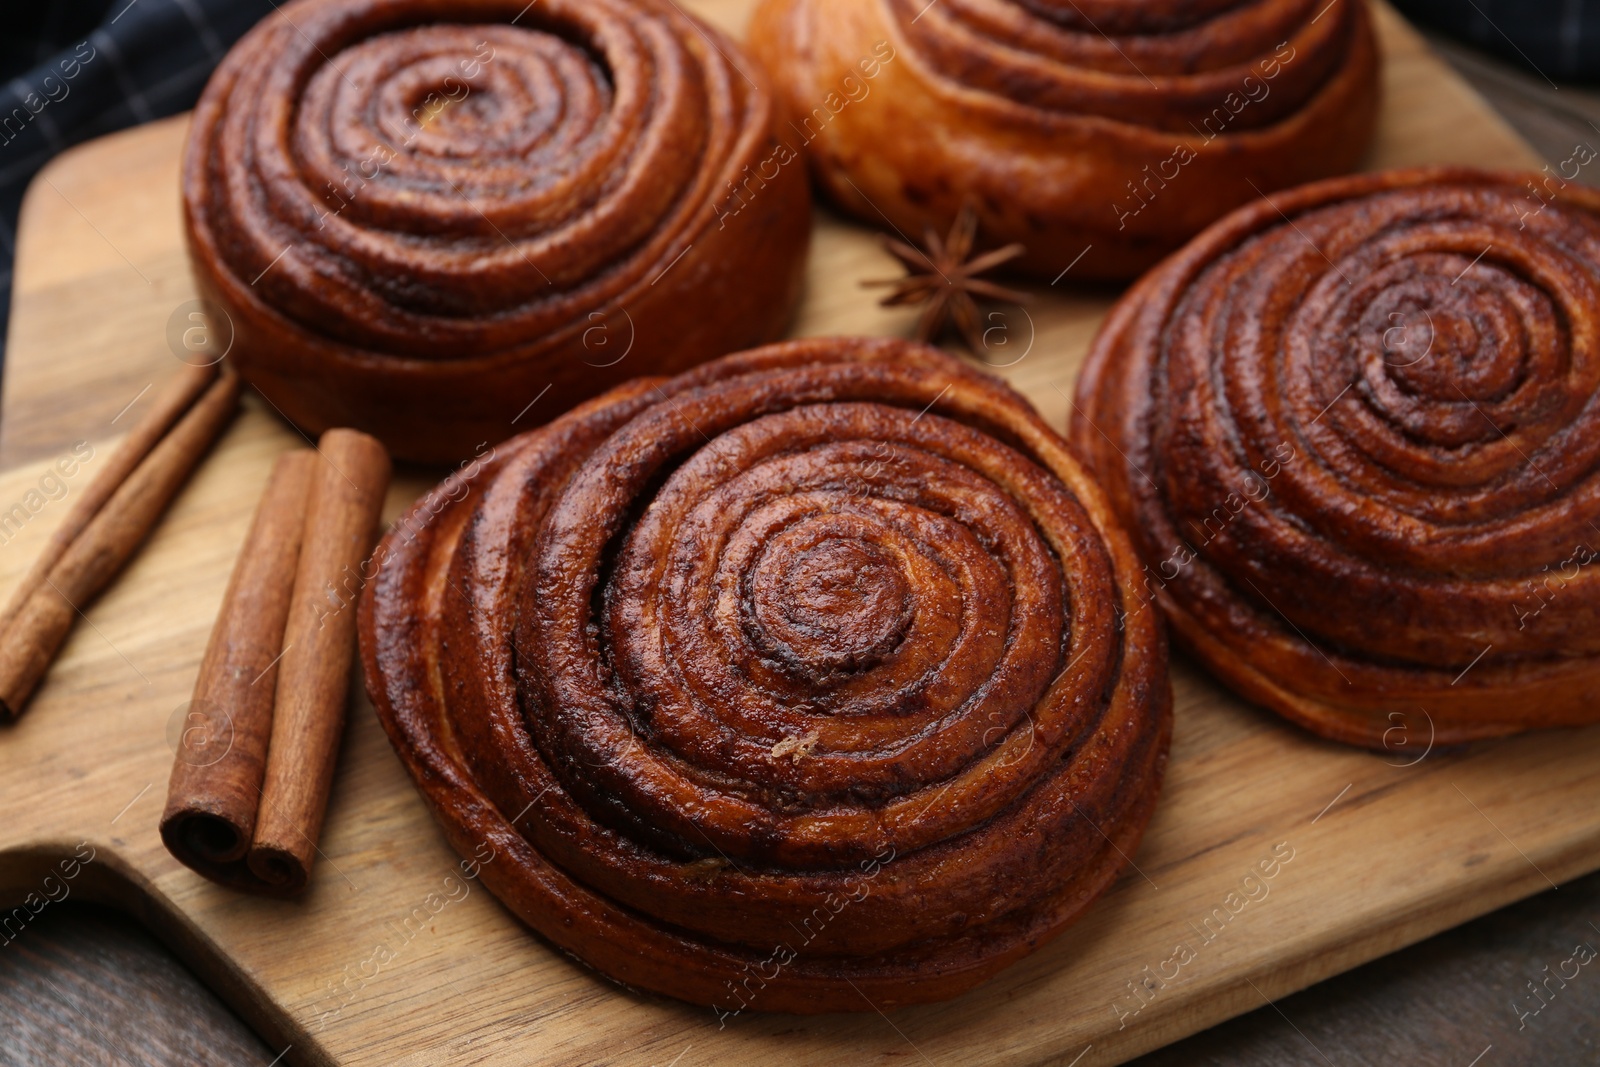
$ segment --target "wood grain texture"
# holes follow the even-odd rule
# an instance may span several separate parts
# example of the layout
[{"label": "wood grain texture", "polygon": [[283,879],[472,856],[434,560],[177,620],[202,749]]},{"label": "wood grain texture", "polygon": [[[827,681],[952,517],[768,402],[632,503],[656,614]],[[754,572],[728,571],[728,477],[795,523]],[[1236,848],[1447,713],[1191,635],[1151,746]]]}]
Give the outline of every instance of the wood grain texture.
[{"label": "wood grain texture", "polygon": [[[156,836],[171,714],[185,702],[237,549],[274,456],[299,439],[254,399],[122,580],[87,611],[24,723],[0,735],[0,884],[11,902],[37,891],[50,863],[88,839],[98,850],[84,877],[85,896],[117,897],[157,930],[293,1063],[642,1063],[851,1062],[1116,1063],[1600,864],[1600,730],[1545,734],[1411,760],[1418,744],[1385,757],[1324,744],[1234,700],[1181,662],[1175,672],[1177,723],[1169,785],[1134,870],[1069,934],[979,991],[949,1005],[848,1018],[738,1017],[721,1030],[711,1013],[623,992],[548,950],[460,872],[362,701],[352,709],[316,875],[306,900],[288,903],[247,899],[205,883],[167,857]],[[175,178],[181,119],[85,145],[57,161],[33,188],[24,212],[0,451],[0,503],[21,499],[51,459],[83,437],[104,457],[119,428],[112,418],[173,366],[165,323],[191,293],[178,234]],[[1517,137],[1385,10],[1386,104],[1374,166],[1445,160],[1501,165],[1536,162]],[[822,214],[798,334],[906,332],[913,313],[880,310],[855,282],[896,273],[869,234]],[[1040,288],[1028,310],[1036,330],[1029,353],[1003,372],[1061,426],[1074,372],[1110,294],[1064,287]],[[1205,933],[1202,923],[1277,845],[1294,851],[1261,898]],[[66,505],[52,500],[0,548],[0,588],[17,578]],[[1172,957],[1180,940],[1199,945],[1177,980],[1136,992],[1142,971]],[[411,472],[391,488],[387,516],[433,482],[434,472]],[[724,25],[736,25],[741,3],[703,4]]]},{"label": "wood grain texture", "polygon": [[281,1049],[270,1050],[236,1019],[145,931],[133,929],[117,914],[70,899],[42,913],[24,936],[0,952],[0,1012],[6,1020],[5,1038],[0,1043],[0,1067],[35,1067],[42,1064],[235,1067],[267,1065]]},{"label": "wood grain texture", "polygon": [[[1600,987],[1590,964],[1577,968],[1579,976],[1564,983],[1551,977],[1582,943],[1600,949],[1600,875],[1592,875],[1482,918],[1392,956],[1367,965],[1139,1059],[1132,1067],[1313,1067],[1399,1064],[1433,1067],[1513,1067],[1600,1065]],[[1542,1008],[1527,984],[1549,982]]]}]

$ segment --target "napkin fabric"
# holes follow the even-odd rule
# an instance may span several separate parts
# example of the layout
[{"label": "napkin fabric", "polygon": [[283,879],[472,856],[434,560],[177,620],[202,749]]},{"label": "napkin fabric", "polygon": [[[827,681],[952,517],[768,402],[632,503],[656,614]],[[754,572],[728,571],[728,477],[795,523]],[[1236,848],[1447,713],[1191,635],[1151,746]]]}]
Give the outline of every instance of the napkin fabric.
[{"label": "napkin fabric", "polygon": [[[269,0],[0,0],[0,139],[0,354],[9,317],[17,218],[27,184],[51,157],[73,144],[115,130],[180,112],[192,106],[211,72],[233,42],[277,5]],[[43,184],[39,195],[62,195]]]},{"label": "napkin fabric", "polygon": [[1600,82],[1600,0],[1395,0],[1396,6],[1415,23],[1441,31],[1494,54],[1543,78],[1553,86],[1559,82]]}]

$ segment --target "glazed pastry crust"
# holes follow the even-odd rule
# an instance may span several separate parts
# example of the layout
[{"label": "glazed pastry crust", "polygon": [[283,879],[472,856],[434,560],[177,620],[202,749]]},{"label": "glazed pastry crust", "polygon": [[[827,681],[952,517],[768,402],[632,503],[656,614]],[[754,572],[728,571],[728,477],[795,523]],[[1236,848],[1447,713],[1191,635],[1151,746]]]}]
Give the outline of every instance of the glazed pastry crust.
[{"label": "glazed pastry crust", "polygon": [[1171,703],[1161,622],[1153,610],[1127,613],[1137,562],[1101,496],[1060,440],[1014,392],[932,349],[901,342],[840,339],[782,344],[726,358],[677,378],[632,382],[503,447],[426,498],[389,534],[361,608],[362,653],[370,693],[392,741],[458,851],[487,841],[497,853],[481,877],[515,913],[552,942],[619,982],[734,1013],[860,1011],[952,997],[1039,947],[1105,891],[1135,850],[1158,793],[1170,735]]},{"label": "glazed pastry crust", "polygon": [[1363,0],[1251,0],[1217,3],[1068,4],[1039,0],[763,0],[749,31],[750,49],[771,71],[785,114],[780,136],[808,154],[814,177],[830,200],[867,224],[918,236],[928,227],[945,233],[965,200],[975,204],[986,245],[1024,244],[1023,272],[1052,281],[1070,264],[1076,279],[1130,279],[1226,212],[1266,192],[1355,169],[1372,137],[1378,102],[1378,65],[1370,12]]},{"label": "glazed pastry crust", "polygon": [[1558,178],[1441,168],[1389,172],[1317,183],[1242,209],[1212,227],[1130,290],[1102,325],[1079,383],[1071,439],[1095,469],[1145,560],[1146,596],[1160,602],[1181,641],[1236,691],[1327,737],[1380,749],[1448,743],[1600,719],[1600,465],[1600,359],[1593,312],[1600,297],[1600,196]]},{"label": "glazed pastry crust", "polygon": [[780,336],[799,300],[809,236],[809,193],[800,167],[782,168],[730,210],[735,183],[773,154],[774,105],[765,78],[732,42],[664,0],[546,0],[532,7],[507,0],[298,0],[242,38],[215,72],[195,111],[181,173],[186,227],[197,286],[232,322],[230,361],[282,414],[308,432],[350,425],[374,434],[398,457],[452,463],[638,374],[677,372],[703,360]]}]

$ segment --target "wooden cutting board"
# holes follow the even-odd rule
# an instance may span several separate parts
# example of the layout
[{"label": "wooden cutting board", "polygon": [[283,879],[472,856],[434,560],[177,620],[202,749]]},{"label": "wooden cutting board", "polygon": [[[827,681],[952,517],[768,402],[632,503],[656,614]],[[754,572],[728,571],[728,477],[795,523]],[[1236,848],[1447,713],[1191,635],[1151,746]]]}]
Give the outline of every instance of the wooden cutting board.
[{"label": "wooden cutting board", "polygon": [[[458,867],[362,698],[354,703],[312,889],[300,902],[261,901],[217,888],[175,864],[160,847],[156,828],[171,762],[174,717],[188,698],[211,621],[273,456],[300,439],[254,399],[123,578],[86,613],[22,723],[0,731],[0,888],[7,904],[75,896],[115,902],[143,918],[295,1064],[617,1064],[621,1065],[1054,1064],[1087,1067],[1116,1063],[1600,865],[1600,729],[1551,733],[1430,753],[1422,724],[1388,755],[1326,744],[1232,698],[1180,657],[1174,668],[1178,723],[1165,795],[1132,871],[1066,935],[981,989],[949,1005],[813,1019],[746,1014],[721,1027],[711,1011],[625,992],[549,949],[476,884],[451,878]],[[31,515],[18,530],[0,529],[0,590],[12,584],[148,399],[146,387],[174,370],[168,323],[193,296],[180,237],[175,169],[185,126],[182,117],[90,143],[59,157],[34,184],[23,212],[0,436],[0,513],[21,502]],[[1373,167],[1438,161],[1539,166],[1531,151],[1388,10],[1381,11],[1387,97]],[[1040,287],[1027,320],[1013,319],[1014,365],[1002,371],[1061,427],[1075,371],[1112,293],[1069,286]],[[809,294],[795,333],[905,333],[909,315],[881,310],[856,282],[897,273],[869,233],[820,213]],[[40,490],[44,469],[85,439],[95,450],[56,501]],[[403,471],[387,503],[390,517],[435,480],[434,472]],[[689,4],[737,30],[749,6],[742,0]],[[0,940],[26,935],[27,909],[0,915]],[[57,860],[94,854],[65,880]]]}]

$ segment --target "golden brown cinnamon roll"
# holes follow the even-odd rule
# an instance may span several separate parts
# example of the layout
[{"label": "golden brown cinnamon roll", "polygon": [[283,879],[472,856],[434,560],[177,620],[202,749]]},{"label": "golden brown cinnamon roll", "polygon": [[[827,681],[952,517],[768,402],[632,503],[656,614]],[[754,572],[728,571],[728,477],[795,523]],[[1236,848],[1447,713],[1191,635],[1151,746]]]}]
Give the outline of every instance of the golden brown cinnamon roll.
[{"label": "golden brown cinnamon roll", "polygon": [[314,433],[334,424],[360,427],[406,459],[456,460],[640,373],[669,372],[780,335],[798,299],[809,232],[808,192],[798,167],[769,168],[758,182],[749,177],[774,154],[772,99],[763,75],[723,36],[665,0],[296,0],[264,20],[227,55],[196,108],[182,172],[186,222],[198,287],[233,318],[232,361],[288,419]]},{"label": "golden brown cinnamon roll", "polygon": [[1145,558],[1145,583],[1186,643],[1220,678],[1243,694],[1328,737],[1369,746],[1457,742],[1537,727],[1600,721],[1600,195],[1547,174],[1503,175],[1431,168],[1320,182],[1243,208],[1215,225],[1131,289],[1103,324],[1080,382],[1072,438],[1096,470]]},{"label": "golden brown cinnamon roll", "polygon": [[616,980],[732,1013],[854,1011],[952,997],[1036,948],[1080,914],[1129,861],[1152,810],[1167,754],[1171,701],[1158,613],[1127,611],[1137,593],[1137,558],[1066,446],[1013,391],[932,349],[903,342],[838,339],[783,344],[729,357],[674,379],[639,379],[507,444],[421,501],[387,538],[360,613],[368,690],[397,749],[458,851],[495,850],[480,874],[506,905],[548,939]]},{"label": "golden brown cinnamon roll", "polygon": [[763,0],[750,30],[750,48],[771,72],[788,120],[780,135],[806,150],[819,185],[835,203],[868,223],[919,235],[929,225],[944,233],[965,201],[975,204],[987,243],[1024,243],[1023,271],[1053,280],[1071,263],[1074,278],[1130,278],[1223,214],[1263,193],[1355,168],[1375,128],[1378,82],[1376,47],[1366,0],[1097,0]]}]

